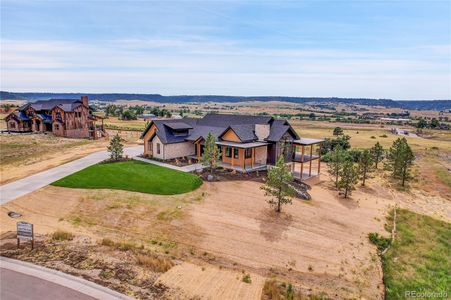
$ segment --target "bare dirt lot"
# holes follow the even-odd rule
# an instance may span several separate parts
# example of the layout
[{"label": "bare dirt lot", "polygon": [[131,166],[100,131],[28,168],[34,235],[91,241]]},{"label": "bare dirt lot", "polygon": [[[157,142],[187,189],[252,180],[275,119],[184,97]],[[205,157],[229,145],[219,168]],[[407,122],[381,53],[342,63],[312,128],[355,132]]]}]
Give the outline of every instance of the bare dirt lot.
[{"label": "bare dirt lot", "polygon": [[[277,278],[295,285],[307,294],[325,292],[332,298],[365,297],[369,299],[380,299],[383,293],[382,276],[375,247],[368,242],[368,232],[383,232],[384,218],[389,207],[395,203],[421,213],[425,213],[451,221],[451,211],[449,201],[437,195],[421,195],[392,190],[378,178],[369,181],[369,187],[356,190],[350,199],[341,199],[327,181],[313,186],[311,201],[295,200],[279,216],[270,210],[260,189],[261,183],[253,181],[233,181],[206,183],[199,189],[191,193],[174,196],[160,196],[120,191],[71,189],[49,186],[15,200],[1,207],[0,221],[2,234],[14,233],[16,220],[25,220],[33,223],[38,236],[45,240],[45,236],[59,229],[75,234],[79,242],[84,237],[93,242],[70,245],[71,252],[83,246],[97,251],[95,245],[104,238],[121,243],[133,243],[138,249],[169,258],[177,267],[165,273],[152,273],[152,284],[138,284],[138,295],[143,292],[142,287],[154,289],[157,282],[165,285],[164,294],[170,298],[175,295],[185,298],[196,296],[207,298],[223,297],[233,299],[233,295],[224,293],[228,290],[241,290],[237,295],[256,300],[264,278]],[[10,210],[24,214],[20,219],[12,219],[6,215]],[[99,272],[90,273],[93,279],[101,281]],[[2,244],[9,243],[14,245],[14,239],[2,239]],[[116,255],[116,251],[102,250],[105,255]],[[243,283],[244,275],[249,275],[250,283]],[[118,290],[128,291],[131,287],[118,286]],[[67,269],[76,274],[83,274],[83,270],[79,273],[71,267]],[[190,280],[198,281],[200,285],[189,285]],[[55,264],[56,268],[64,269],[62,264]],[[129,260],[132,265],[137,262],[134,258]],[[30,257],[38,263],[43,263],[39,259]],[[101,254],[92,254],[91,260]]]}]

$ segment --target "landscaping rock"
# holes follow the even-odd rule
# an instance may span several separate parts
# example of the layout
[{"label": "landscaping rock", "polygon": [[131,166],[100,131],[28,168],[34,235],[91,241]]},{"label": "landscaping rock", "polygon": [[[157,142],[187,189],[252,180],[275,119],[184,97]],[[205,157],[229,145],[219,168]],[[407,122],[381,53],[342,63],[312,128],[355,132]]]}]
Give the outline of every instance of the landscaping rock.
[{"label": "landscaping rock", "polygon": [[207,181],[209,181],[210,182],[214,180],[214,176],[210,174],[207,176]]}]

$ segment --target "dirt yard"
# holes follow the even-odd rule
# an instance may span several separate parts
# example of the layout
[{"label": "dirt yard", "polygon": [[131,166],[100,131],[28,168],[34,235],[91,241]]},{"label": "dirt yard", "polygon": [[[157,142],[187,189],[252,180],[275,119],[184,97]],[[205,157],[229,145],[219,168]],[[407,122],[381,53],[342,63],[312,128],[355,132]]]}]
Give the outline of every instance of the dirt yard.
[{"label": "dirt yard", "polygon": [[[42,134],[23,134],[19,135],[15,134],[2,134],[0,137],[0,184],[4,184],[57,166],[85,156],[93,152],[105,150],[108,144],[108,139],[91,140],[83,139],[73,139],[56,137],[51,134],[46,135]],[[125,140],[125,145],[137,145],[139,136],[136,134],[133,135],[127,132],[123,131],[118,134]],[[119,132],[112,130],[107,132],[112,135]]]},{"label": "dirt yard", "polygon": [[[312,187],[312,201],[295,200],[279,215],[270,210],[260,189],[261,183],[253,181],[233,181],[206,183],[199,189],[191,193],[174,196],[160,196],[121,191],[69,189],[49,186],[15,200],[1,207],[0,222],[2,235],[14,233],[16,221],[25,220],[33,223],[38,236],[43,239],[57,230],[63,230],[73,233],[79,239],[90,239],[94,245],[105,238],[124,243],[133,243],[151,252],[170,257],[176,266],[163,274],[158,282],[169,288],[164,295],[183,295],[188,298],[195,295],[206,298],[220,296],[234,298],[232,294],[224,294],[226,290],[236,290],[241,297],[245,293],[247,299],[258,299],[265,278],[277,278],[292,284],[307,294],[325,292],[332,298],[365,297],[369,299],[381,299],[383,288],[380,266],[375,247],[368,242],[368,232],[384,232],[384,217],[389,207],[394,204],[451,221],[450,202],[439,195],[432,195],[401,192],[390,189],[378,179],[371,179],[368,188],[360,188],[347,200],[339,198],[329,182],[322,182]],[[20,212],[23,216],[16,220],[7,216],[8,211]],[[190,280],[202,282],[201,286],[189,284]],[[243,282],[244,275],[249,275],[250,283]],[[12,240],[2,239],[2,246]]]}]

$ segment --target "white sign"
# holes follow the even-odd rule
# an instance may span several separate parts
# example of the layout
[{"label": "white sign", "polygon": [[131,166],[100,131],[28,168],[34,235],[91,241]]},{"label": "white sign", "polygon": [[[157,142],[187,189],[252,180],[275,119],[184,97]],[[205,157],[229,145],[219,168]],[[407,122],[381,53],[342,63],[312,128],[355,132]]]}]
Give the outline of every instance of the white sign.
[{"label": "white sign", "polygon": [[20,221],[22,222],[17,222],[17,239],[26,240],[33,240],[33,224]]}]

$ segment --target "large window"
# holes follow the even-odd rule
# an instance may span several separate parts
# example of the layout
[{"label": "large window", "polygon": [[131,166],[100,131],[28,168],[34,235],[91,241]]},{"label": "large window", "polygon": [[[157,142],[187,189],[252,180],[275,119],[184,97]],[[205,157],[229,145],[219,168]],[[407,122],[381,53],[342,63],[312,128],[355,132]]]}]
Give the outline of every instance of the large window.
[{"label": "large window", "polygon": [[12,122],[8,123],[10,124],[10,128],[13,129],[17,128],[16,127],[16,123]]},{"label": "large window", "polygon": [[251,158],[252,156],[252,148],[249,148],[245,149],[245,158]]},{"label": "large window", "polygon": [[230,158],[232,156],[231,151],[231,147],[226,147],[225,150],[225,156]]},{"label": "large window", "polygon": [[160,154],[160,143],[157,143],[157,154]]},{"label": "large window", "polygon": [[234,148],[234,158],[237,159],[239,158],[239,149],[238,148]]}]

